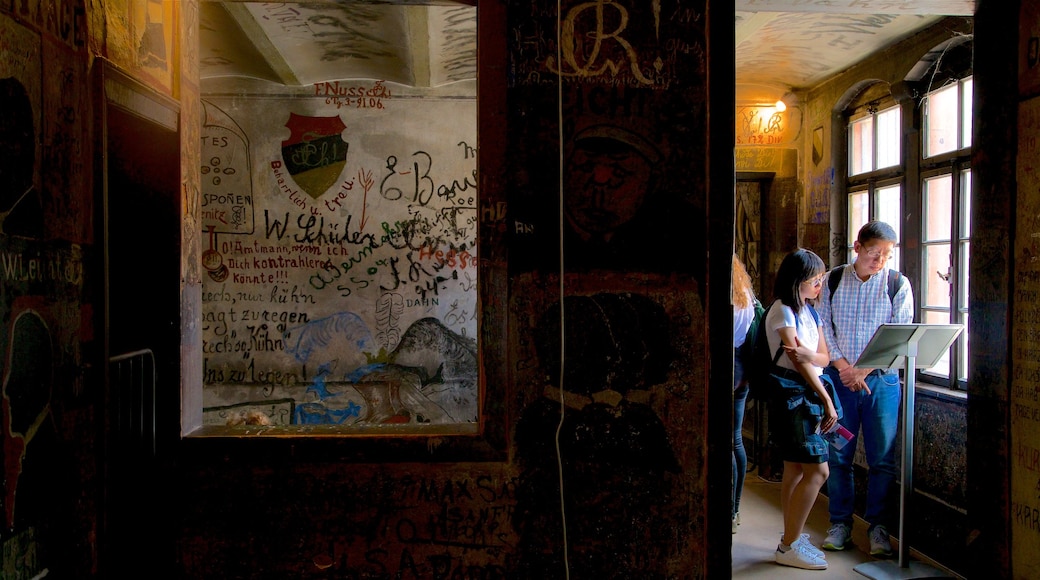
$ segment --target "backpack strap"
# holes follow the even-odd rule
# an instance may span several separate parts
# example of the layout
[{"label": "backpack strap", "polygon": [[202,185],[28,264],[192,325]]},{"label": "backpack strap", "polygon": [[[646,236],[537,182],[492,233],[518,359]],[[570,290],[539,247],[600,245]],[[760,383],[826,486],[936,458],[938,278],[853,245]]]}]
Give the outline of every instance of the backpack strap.
[{"label": "backpack strap", "polygon": [[890,302],[894,303],[894,298],[898,291],[902,275],[898,270],[890,269],[888,271],[888,295],[890,299]]},{"label": "backpack strap", "polygon": [[829,292],[828,297],[831,302],[831,315],[832,331],[837,334],[836,326],[834,322],[833,305],[833,296],[839,284],[844,270],[847,265],[848,264],[832,269],[828,276],[828,286]]},{"label": "backpack strap", "polygon": [[[888,294],[890,302],[894,302],[894,298],[898,291],[903,274],[897,270],[889,269],[887,282]],[[829,298],[833,301],[833,295],[840,283],[843,272],[847,264],[845,264],[830,271],[828,275],[828,280]]]}]

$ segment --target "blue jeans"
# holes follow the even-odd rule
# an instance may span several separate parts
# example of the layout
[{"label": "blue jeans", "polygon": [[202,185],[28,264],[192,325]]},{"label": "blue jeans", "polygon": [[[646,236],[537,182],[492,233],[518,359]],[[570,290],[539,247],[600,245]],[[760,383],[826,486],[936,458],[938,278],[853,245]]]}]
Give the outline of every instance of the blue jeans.
[{"label": "blue jeans", "polygon": [[[831,365],[824,370],[833,379],[843,410],[842,424],[854,434],[859,434],[861,428],[868,469],[866,508],[864,518],[871,526],[884,525],[890,528],[897,523],[897,507],[892,505],[893,491],[898,473],[896,462],[896,449],[901,392],[898,374],[894,372],[873,373],[867,377],[866,382],[871,392],[868,396],[865,390],[852,392],[841,383],[838,371]],[[855,493],[853,471],[853,463],[858,441],[839,450],[831,449],[829,461],[830,474],[827,485],[831,523],[843,523],[852,527]]]},{"label": "blue jeans", "polygon": [[732,460],[732,476],[731,517],[738,513],[741,496],[747,470],[747,457],[742,437],[742,425],[744,421],[746,402],[749,391],[749,384],[745,383],[733,391],[734,403],[734,409],[733,413],[734,429]]}]

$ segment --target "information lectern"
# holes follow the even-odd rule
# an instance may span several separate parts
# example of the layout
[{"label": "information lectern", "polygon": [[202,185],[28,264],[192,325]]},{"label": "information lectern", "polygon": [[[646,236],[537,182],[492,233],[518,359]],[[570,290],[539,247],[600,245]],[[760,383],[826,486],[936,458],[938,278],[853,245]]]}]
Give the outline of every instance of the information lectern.
[{"label": "information lectern", "polygon": [[910,545],[907,522],[908,508],[912,493],[915,381],[917,364],[926,369],[934,366],[962,332],[963,324],[883,324],[877,330],[863,352],[855,363],[855,367],[888,369],[899,366],[905,361],[905,388],[903,392],[903,443],[901,469],[901,484],[898,543],[899,548],[898,563],[890,561],[874,561],[858,565],[853,570],[872,579],[950,577],[936,569],[919,562],[911,562],[909,556]]}]

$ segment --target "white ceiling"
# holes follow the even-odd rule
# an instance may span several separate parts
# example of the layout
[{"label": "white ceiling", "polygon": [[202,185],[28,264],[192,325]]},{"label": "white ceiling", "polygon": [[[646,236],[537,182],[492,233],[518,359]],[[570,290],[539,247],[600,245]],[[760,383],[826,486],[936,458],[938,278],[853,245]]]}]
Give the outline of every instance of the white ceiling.
[{"label": "white ceiling", "polygon": [[[200,70],[202,78],[249,77],[291,86],[304,86],[325,81],[351,79],[380,79],[417,87],[434,87],[476,78],[476,9],[471,2],[421,6],[414,0],[401,4],[364,3],[339,0],[310,0],[306,4],[203,0],[200,15]],[[847,68],[872,53],[932,24],[945,15],[973,15],[975,0],[735,0],[737,102],[774,102],[790,90],[808,88]]]},{"label": "white ceiling", "polygon": [[253,2],[234,0],[224,2],[202,1],[200,12],[200,72],[202,79],[225,77],[255,78],[289,86],[305,86],[327,81],[351,79],[379,79],[416,87],[435,87],[476,78],[476,9],[473,5],[446,3],[435,5],[366,3],[330,0],[309,0],[305,3]]},{"label": "white ceiling", "polygon": [[945,16],[973,15],[975,0],[736,0],[735,30],[737,102],[773,103],[792,90],[810,88],[823,80],[848,68],[877,50],[882,49],[930,25]]}]

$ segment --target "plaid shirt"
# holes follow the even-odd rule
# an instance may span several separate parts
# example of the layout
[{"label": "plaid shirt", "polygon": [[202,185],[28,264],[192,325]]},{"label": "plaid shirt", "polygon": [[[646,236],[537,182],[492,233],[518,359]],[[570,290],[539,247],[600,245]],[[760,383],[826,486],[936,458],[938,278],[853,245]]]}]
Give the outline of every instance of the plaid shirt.
[{"label": "plaid shirt", "polygon": [[913,292],[909,281],[905,276],[901,277],[897,292],[891,302],[888,295],[888,267],[864,281],[860,281],[852,264],[843,266],[841,281],[831,297],[826,276],[820,299],[820,315],[825,338],[832,361],[843,358],[854,364],[879,326],[885,323],[911,323],[913,319]]}]

